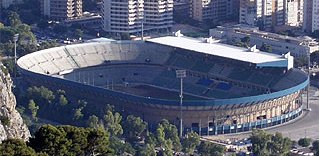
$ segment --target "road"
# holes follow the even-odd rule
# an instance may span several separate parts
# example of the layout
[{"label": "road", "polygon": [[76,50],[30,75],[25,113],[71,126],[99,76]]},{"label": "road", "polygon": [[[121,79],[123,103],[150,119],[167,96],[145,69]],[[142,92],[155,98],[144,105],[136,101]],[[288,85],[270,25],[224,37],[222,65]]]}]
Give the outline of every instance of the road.
[{"label": "road", "polygon": [[[279,132],[283,134],[283,135],[292,139],[293,140],[298,140],[303,137],[308,137],[313,139],[314,140],[318,139],[319,141],[319,99],[318,94],[319,96],[319,91],[317,88],[311,87],[309,94],[309,100],[311,111],[304,111],[302,116],[292,121],[287,123],[284,125],[273,127],[266,129],[267,132],[274,133]],[[251,132],[243,132],[245,133],[232,134],[213,136],[206,137],[215,140],[225,140],[229,139],[232,140],[236,140],[246,138],[250,136]],[[304,102],[303,106],[306,107],[306,95],[303,95]]]}]

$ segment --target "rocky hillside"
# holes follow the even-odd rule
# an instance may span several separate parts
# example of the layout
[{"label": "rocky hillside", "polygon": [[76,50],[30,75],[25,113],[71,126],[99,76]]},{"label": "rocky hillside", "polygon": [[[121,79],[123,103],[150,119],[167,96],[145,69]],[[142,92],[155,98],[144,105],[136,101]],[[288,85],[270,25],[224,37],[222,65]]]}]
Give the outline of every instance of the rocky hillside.
[{"label": "rocky hillside", "polygon": [[14,95],[12,92],[12,86],[13,84],[9,74],[8,73],[5,67],[1,64],[0,65],[0,69],[1,67],[0,74],[0,141],[4,140],[8,138],[19,138],[27,141],[30,136],[30,133],[27,127],[24,123],[21,116],[15,108],[16,106],[16,100]]}]

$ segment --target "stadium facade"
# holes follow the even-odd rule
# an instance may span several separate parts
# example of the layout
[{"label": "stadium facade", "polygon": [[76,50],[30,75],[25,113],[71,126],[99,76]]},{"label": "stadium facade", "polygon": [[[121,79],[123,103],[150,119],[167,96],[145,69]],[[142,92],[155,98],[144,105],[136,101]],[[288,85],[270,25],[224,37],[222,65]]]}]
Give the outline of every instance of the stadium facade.
[{"label": "stadium facade", "polygon": [[307,74],[293,67],[293,58],[289,53],[285,55],[277,55],[261,52],[253,47],[249,49],[216,43],[211,39],[202,40],[184,37],[180,33],[175,36],[169,36],[151,39],[146,41],[115,41],[95,42],[57,47],[36,52],[24,56],[18,60],[18,65],[24,78],[32,84],[46,86],[50,88],[63,89],[79,97],[84,97],[97,103],[94,107],[101,109],[106,102],[114,105],[125,114],[131,114],[139,116],[151,124],[156,123],[165,118],[177,125],[179,124],[180,106],[179,95],[180,81],[176,76],[176,70],[184,68],[187,72],[187,76],[183,82],[184,95],[182,108],[183,112],[183,123],[185,130],[192,130],[204,135],[211,135],[232,133],[248,131],[254,128],[263,128],[281,124],[289,121],[299,116],[302,112],[302,101],[301,94],[303,89],[307,86],[309,81]]}]

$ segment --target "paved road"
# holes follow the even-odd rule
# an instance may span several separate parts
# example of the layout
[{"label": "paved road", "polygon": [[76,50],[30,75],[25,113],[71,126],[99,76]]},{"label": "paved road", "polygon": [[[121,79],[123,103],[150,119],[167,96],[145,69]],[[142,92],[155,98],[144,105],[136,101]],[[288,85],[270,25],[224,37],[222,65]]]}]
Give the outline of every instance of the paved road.
[{"label": "paved road", "polygon": [[[319,141],[319,99],[318,94],[319,96],[319,91],[317,88],[311,87],[309,95],[309,100],[311,111],[304,111],[304,112],[303,116],[292,121],[284,125],[271,128],[267,129],[268,132],[272,133],[279,132],[283,134],[283,135],[292,139],[293,140],[298,140],[299,138],[306,137],[304,136],[309,137],[313,139],[318,139]],[[252,133],[248,132],[243,133],[222,135],[214,136],[207,137],[210,139],[224,140],[229,139],[240,139],[250,137],[248,136]],[[306,107],[306,95],[303,96],[304,102],[304,107]]]}]

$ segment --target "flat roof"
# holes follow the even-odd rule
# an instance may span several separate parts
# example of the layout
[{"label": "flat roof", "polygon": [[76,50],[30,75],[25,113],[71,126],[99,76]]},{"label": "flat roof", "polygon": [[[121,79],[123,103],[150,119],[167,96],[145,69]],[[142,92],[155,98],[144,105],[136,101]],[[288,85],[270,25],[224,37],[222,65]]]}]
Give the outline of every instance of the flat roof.
[{"label": "flat roof", "polygon": [[218,43],[207,43],[202,40],[193,38],[186,37],[164,36],[166,37],[162,37],[149,39],[146,41],[159,44],[178,48],[189,50],[196,52],[206,53],[208,54],[236,60],[247,62],[258,64],[270,63],[271,62],[276,62],[283,65],[283,66],[288,64],[287,63],[288,59],[283,57],[282,55],[270,54],[271,53],[262,52],[257,49],[253,52],[249,52],[247,48],[238,47],[230,45]]}]

